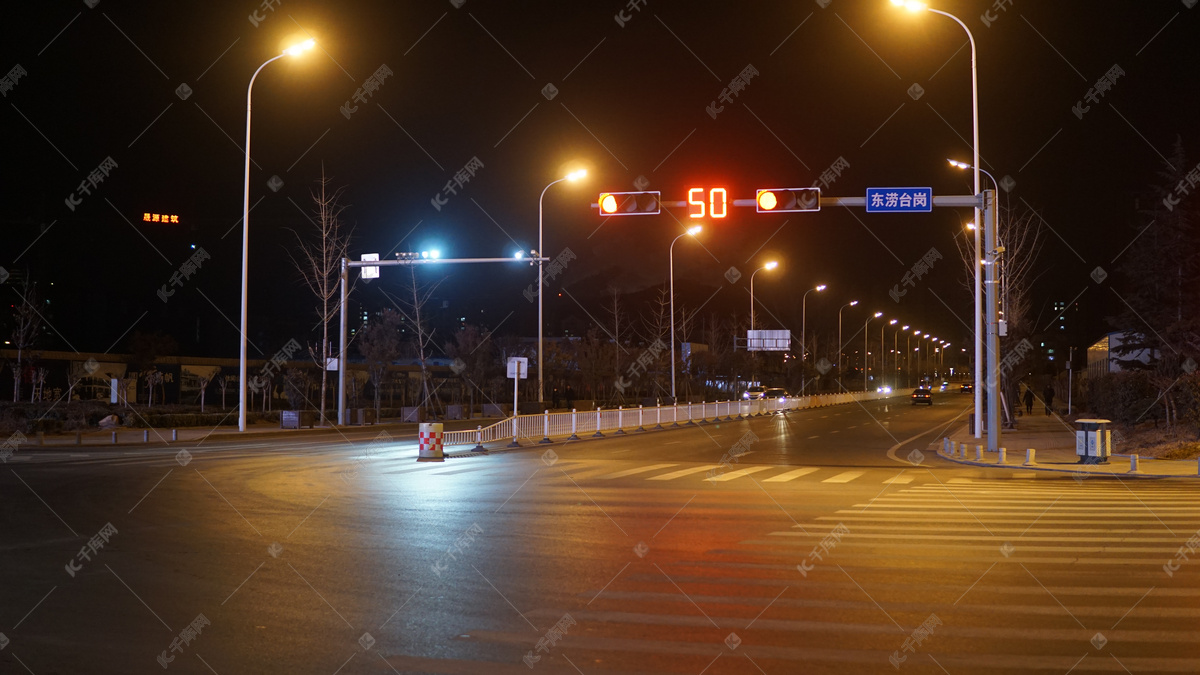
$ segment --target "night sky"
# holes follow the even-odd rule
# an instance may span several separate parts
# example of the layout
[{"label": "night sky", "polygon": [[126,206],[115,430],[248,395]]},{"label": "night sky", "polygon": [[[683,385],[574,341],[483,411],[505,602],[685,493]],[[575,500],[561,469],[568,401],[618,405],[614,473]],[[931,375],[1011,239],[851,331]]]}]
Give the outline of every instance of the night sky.
[{"label": "night sky", "polygon": [[[628,292],[631,314],[667,276],[667,246],[689,223],[685,212],[604,220],[590,206],[602,190],[632,190],[641,176],[667,200],[684,200],[688,187],[725,187],[732,198],[752,198],[756,188],[809,186],[841,158],[848,166],[823,193],[861,197],[866,187],[931,186],[936,194],[969,194],[972,177],[945,164],[948,157],[971,161],[970,52],[964,31],[948,17],[902,11],[885,0],[642,3],[632,11],[624,0],[576,2],[338,2],[124,3],[75,1],[26,3],[5,13],[0,71],[24,70],[0,105],[6,140],[0,267],[30,271],[50,304],[45,350],[122,351],[129,330],[172,332],[185,354],[236,357],[246,86],[257,65],[304,37],[316,37],[318,49],[267,65],[255,83],[251,186],[251,339],[272,351],[294,336],[308,337],[316,318],[287,256],[291,229],[310,228],[311,190],[323,169],[344,191],[347,221],[355,227],[353,255],[438,248],[445,257],[505,257],[536,246],[539,193],[546,184],[581,166],[591,172],[585,182],[556,184],[545,196],[546,255],[570,249],[577,257],[548,288],[548,333],[560,333],[566,317],[602,316],[606,287]],[[1078,301],[1081,345],[1098,338],[1120,306],[1119,255],[1147,222],[1134,208],[1138,194],[1159,182],[1178,138],[1195,165],[1200,11],[1193,1],[1111,2],[937,0],[934,5],[963,19],[978,40],[983,167],[1016,183],[1001,201],[1039,212],[1047,228],[1032,313],[1042,327],[1053,321],[1052,301]],[[781,269],[755,278],[762,327],[799,328],[800,293],[821,282],[831,288],[808,299],[808,329],[835,332],[837,307],[856,298],[863,303],[845,314],[849,326],[876,309],[966,346],[972,305],[953,240],[972,213],[951,208],[918,215],[886,215],[836,208],[805,214],[761,214],[733,207],[727,219],[707,221],[698,242],[680,241],[674,252],[679,303],[724,315],[748,312],[747,276],[766,260],[779,259]],[[446,277],[435,297],[446,316],[525,336],[535,334],[536,307],[521,295],[535,274],[525,265],[422,270],[426,282]],[[193,244],[212,256],[165,304],[156,293],[193,253]],[[945,256],[897,304],[888,293],[931,247]],[[399,289],[398,273],[356,290],[354,301],[371,310],[388,304],[379,289]],[[482,165],[439,211],[430,201],[473,159]],[[731,103],[717,98],[748,65],[758,72]],[[1093,103],[1083,98],[1116,65],[1124,73]],[[383,65],[392,73],[360,103],[353,96]],[[116,164],[95,188],[86,180],[108,157]],[[143,213],[178,215],[179,223],[143,222]],[[731,266],[744,274],[732,285],[724,275]]]}]

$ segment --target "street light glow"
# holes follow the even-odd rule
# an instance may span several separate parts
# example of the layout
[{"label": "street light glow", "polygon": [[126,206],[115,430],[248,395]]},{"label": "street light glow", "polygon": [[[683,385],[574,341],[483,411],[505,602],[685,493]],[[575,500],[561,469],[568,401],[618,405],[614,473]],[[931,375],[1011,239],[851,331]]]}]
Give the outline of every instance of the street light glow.
[{"label": "street light glow", "polygon": [[586,177],[587,173],[587,169],[582,169],[568,173],[565,178],[569,181],[575,181]]},{"label": "street light glow", "polygon": [[881,312],[876,312],[873,316],[874,318],[878,318],[882,316],[884,314]]},{"label": "street light glow", "polygon": [[763,266],[763,269],[770,270],[775,269],[778,265],[778,261],[770,261]]},{"label": "street light glow", "polygon": [[919,12],[925,10],[927,7],[925,3],[914,0],[891,0],[893,5],[909,10],[911,12]]},{"label": "street light glow", "polygon": [[952,159],[948,159],[949,164],[954,167],[960,169],[964,170],[973,168],[970,164]]},{"label": "street light glow", "polygon": [[296,45],[291,46],[283,50],[283,53],[292,56],[299,56],[305,51],[312,49],[315,45],[315,39],[310,38]]},{"label": "street light glow", "polygon": [[849,304],[849,306],[855,306],[857,305],[859,301],[855,300],[856,301],[851,301]]},{"label": "street light glow", "polygon": [[898,323],[898,321],[897,319],[893,319],[889,321],[889,325],[894,325]]},{"label": "street light glow", "polygon": [[691,227],[686,230],[686,234],[693,236],[695,236],[702,231],[702,226],[697,225]]},{"label": "street light glow", "polygon": [[825,290],[827,287],[827,285],[823,284],[816,286],[815,290],[819,292]]}]

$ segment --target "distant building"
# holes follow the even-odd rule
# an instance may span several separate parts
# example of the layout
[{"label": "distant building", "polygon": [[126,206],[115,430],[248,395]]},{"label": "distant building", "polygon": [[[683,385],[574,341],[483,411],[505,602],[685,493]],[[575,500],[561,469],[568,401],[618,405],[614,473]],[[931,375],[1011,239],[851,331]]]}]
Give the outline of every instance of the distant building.
[{"label": "distant building", "polygon": [[1158,357],[1156,350],[1142,349],[1127,353],[1121,354],[1119,348],[1131,338],[1129,332],[1113,332],[1107,334],[1088,348],[1087,353],[1087,370],[1089,377],[1099,377],[1105,374],[1135,369],[1133,365],[1136,362],[1148,367],[1152,360]]}]

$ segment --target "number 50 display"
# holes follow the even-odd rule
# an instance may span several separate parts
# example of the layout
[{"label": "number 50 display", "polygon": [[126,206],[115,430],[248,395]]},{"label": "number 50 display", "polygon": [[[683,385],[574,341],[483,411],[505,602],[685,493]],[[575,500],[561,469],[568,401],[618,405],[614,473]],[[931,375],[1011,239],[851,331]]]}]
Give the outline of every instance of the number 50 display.
[{"label": "number 50 display", "polygon": [[691,188],[687,192],[690,218],[702,218],[707,217],[715,219],[727,217],[728,204],[726,188],[712,188],[707,190],[707,211],[704,198],[705,188]]}]

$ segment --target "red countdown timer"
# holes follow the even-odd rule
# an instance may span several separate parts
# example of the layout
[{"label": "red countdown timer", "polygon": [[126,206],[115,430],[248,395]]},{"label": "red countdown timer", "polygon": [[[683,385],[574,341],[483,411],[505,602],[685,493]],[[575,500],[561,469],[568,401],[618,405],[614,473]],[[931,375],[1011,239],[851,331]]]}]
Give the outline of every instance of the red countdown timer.
[{"label": "red countdown timer", "polygon": [[687,192],[690,218],[702,218],[707,217],[715,219],[726,217],[728,207],[727,192],[726,188],[711,188],[707,190],[707,212],[704,197],[706,190],[702,188],[690,188]]}]

